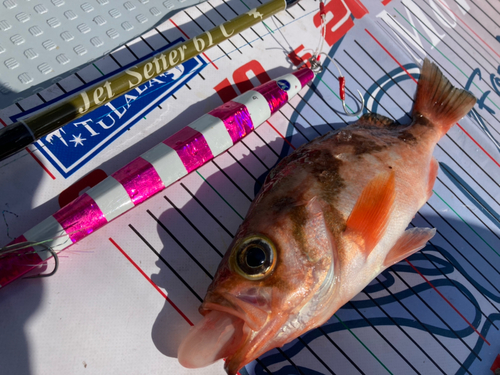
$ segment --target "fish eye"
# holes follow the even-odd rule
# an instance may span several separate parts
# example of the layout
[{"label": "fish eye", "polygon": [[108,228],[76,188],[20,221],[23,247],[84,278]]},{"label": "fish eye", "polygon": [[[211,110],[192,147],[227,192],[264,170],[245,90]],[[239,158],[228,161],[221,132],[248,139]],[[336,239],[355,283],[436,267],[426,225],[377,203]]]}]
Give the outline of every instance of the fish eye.
[{"label": "fish eye", "polygon": [[276,261],[276,251],[272,242],[267,238],[260,236],[253,236],[247,238],[238,244],[232,254],[232,264],[234,265],[237,272],[244,277],[251,280],[259,280],[269,275],[274,268]]}]

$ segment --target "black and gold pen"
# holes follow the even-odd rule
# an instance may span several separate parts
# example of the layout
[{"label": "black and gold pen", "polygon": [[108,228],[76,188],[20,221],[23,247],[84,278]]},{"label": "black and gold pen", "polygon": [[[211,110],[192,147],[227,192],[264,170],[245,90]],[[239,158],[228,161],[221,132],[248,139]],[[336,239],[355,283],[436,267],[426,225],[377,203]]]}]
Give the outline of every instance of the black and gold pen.
[{"label": "black and gold pen", "polygon": [[174,46],[130,68],[111,77],[104,82],[100,82],[79,93],[44,111],[0,129],[0,161],[20,151],[32,143],[80,117],[122,95],[155,77],[179,65],[197,55],[271,16],[297,3],[300,0],[272,0],[216,27],[180,44]]}]

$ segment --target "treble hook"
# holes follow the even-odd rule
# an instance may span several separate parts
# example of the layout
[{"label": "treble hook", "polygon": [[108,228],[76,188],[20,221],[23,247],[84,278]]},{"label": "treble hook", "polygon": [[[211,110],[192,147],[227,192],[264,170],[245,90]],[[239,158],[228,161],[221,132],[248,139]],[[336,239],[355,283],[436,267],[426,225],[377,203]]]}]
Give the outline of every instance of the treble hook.
[{"label": "treble hook", "polygon": [[358,89],[357,91],[360,97],[361,105],[360,109],[357,112],[353,113],[349,111],[348,110],[346,106],[345,99],[345,78],[342,74],[339,68],[333,59],[331,59],[331,60],[338,70],[339,74],[338,81],[339,79],[339,85],[340,97],[342,101],[342,105],[347,116],[358,116],[363,112],[364,106],[365,105],[364,98],[360,91]]}]

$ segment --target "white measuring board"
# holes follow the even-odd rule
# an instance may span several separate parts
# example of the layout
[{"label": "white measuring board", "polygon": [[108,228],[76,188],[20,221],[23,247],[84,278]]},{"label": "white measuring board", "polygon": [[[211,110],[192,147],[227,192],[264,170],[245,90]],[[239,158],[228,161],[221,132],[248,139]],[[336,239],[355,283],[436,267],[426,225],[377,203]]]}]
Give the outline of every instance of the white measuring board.
[{"label": "white measuring board", "polygon": [[[375,1],[333,0],[326,4],[327,30],[323,50],[339,65],[346,80],[348,108],[357,111],[357,89],[364,95],[368,110],[408,124],[421,62],[425,56],[437,63],[453,85],[468,89],[479,99],[475,107],[478,117],[465,117],[435,146],[440,168],[433,195],[409,226],[435,227],[438,233],[423,250],[386,270],[320,328],[311,331],[279,349],[272,350],[241,370],[241,375],[266,374],[487,374],[500,352],[500,154],[493,140],[500,142],[500,2],[489,0]],[[345,116],[338,96],[337,69],[325,59],[325,69],[312,84],[254,132],[204,166],[60,254],[60,270],[48,279],[20,280],[0,291],[0,372],[20,374],[224,374],[222,360],[205,369],[189,370],[178,365],[175,350],[191,325],[201,319],[197,309],[223,255],[269,170],[296,147],[326,132],[340,129],[356,119]],[[0,244],[4,245],[59,209],[68,199],[101,180],[189,123],[241,92],[292,70],[295,62],[317,46],[319,38],[319,2],[302,0],[299,4],[209,50],[181,72],[174,72],[164,87],[155,81],[134,94],[140,108],[128,102],[126,124],[102,114],[92,116],[94,127],[73,126],[40,141],[29,153],[24,151],[0,163]],[[63,97],[94,80],[121,69],[176,41],[192,37],[261,3],[257,1],[209,0],[183,11],[134,40],[39,93],[0,110],[0,120],[7,125],[25,113]],[[102,119],[109,130],[97,124]]]}]

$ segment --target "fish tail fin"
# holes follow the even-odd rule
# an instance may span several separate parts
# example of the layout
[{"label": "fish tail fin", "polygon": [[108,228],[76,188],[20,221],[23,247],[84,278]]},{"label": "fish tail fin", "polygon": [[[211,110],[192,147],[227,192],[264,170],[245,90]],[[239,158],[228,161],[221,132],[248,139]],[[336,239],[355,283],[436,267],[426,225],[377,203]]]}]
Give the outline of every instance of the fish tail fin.
[{"label": "fish tail fin", "polygon": [[443,74],[438,67],[425,58],[421,71],[413,111],[413,119],[417,120],[420,114],[432,122],[438,129],[440,138],[458,121],[467,114],[476,103],[476,98],[470,93],[462,89],[455,88]]}]

